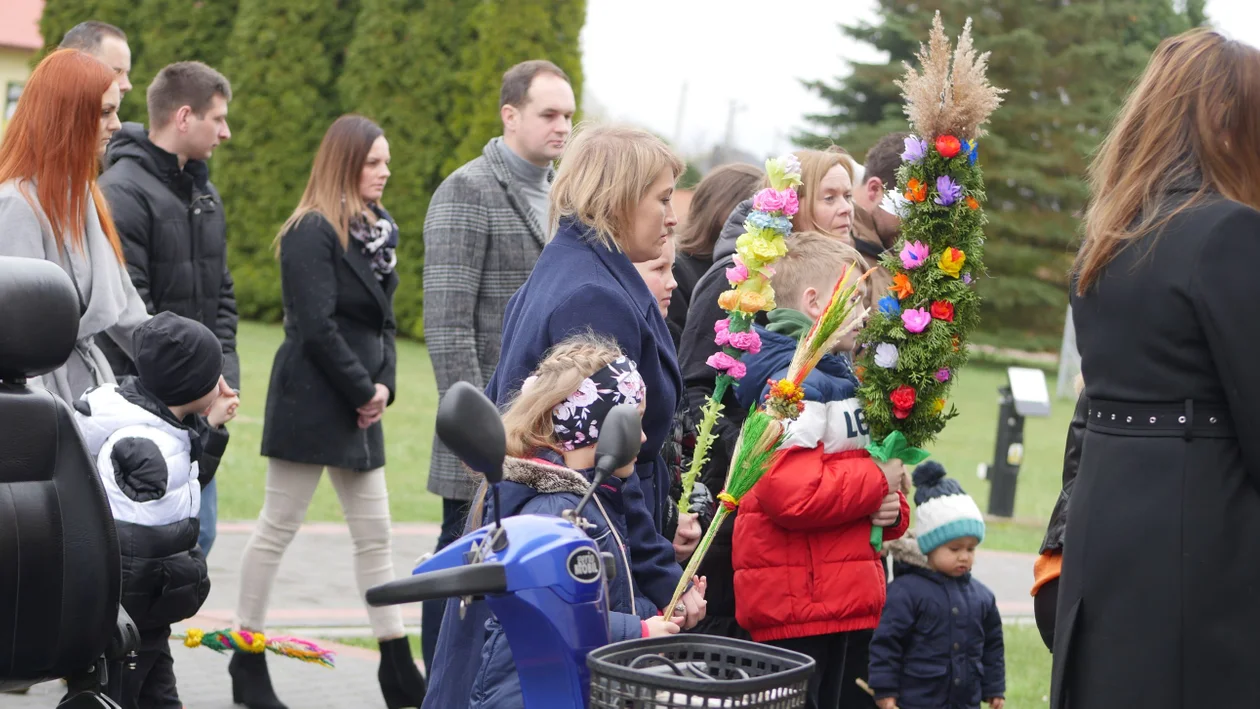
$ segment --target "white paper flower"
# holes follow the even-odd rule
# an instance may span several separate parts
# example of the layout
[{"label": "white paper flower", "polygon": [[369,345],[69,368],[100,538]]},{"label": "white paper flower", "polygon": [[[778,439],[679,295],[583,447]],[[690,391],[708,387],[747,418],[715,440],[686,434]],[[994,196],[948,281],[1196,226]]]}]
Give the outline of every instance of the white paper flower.
[{"label": "white paper flower", "polygon": [[874,360],[876,365],[883,368],[892,369],[897,366],[899,359],[899,352],[896,346],[890,343],[880,343],[876,348]]}]

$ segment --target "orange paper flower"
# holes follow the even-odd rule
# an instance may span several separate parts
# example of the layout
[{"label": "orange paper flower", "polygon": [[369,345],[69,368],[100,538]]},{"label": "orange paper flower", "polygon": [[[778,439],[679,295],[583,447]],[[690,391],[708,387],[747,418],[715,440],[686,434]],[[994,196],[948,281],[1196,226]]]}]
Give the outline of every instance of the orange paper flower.
[{"label": "orange paper flower", "polygon": [[927,184],[912,177],[907,184],[907,189],[905,193],[905,198],[910,201],[917,202],[925,201],[927,197]]},{"label": "orange paper flower", "polygon": [[900,300],[903,300],[915,292],[906,274],[898,274],[894,276],[892,285],[888,289],[897,295]]},{"label": "orange paper flower", "polygon": [[732,289],[721,293],[718,300],[719,307],[728,311],[735,310],[740,300],[740,291]]},{"label": "orange paper flower", "polygon": [[977,200],[973,196],[968,196],[965,201],[968,207],[973,210],[977,210],[980,206]]}]

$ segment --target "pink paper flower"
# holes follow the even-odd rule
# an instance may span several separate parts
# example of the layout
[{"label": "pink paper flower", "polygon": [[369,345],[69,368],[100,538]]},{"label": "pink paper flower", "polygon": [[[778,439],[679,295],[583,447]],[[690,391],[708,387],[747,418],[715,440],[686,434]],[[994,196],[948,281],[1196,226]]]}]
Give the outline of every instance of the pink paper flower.
[{"label": "pink paper flower", "polygon": [[742,378],[746,373],[745,365],[724,352],[718,352],[708,358],[706,362],[709,366],[720,372],[724,372],[736,379]]},{"label": "pink paper flower", "polygon": [[938,381],[943,383],[948,381],[951,376],[949,368],[941,368],[936,372],[935,377]]},{"label": "pink paper flower", "polygon": [[715,343],[720,347],[726,346],[730,341],[729,325],[730,323],[729,318],[717,320],[714,325],[715,333]]},{"label": "pink paper flower", "polygon": [[781,191],[766,187],[755,195],[753,205],[756,210],[766,212],[780,212],[786,216],[794,216],[799,210],[799,202],[795,191],[790,189]]},{"label": "pink paper flower", "polygon": [[929,250],[927,246],[919,241],[905,243],[899,255],[905,269],[910,270],[917,268],[925,263],[929,255]]},{"label": "pink paper flower", "polygon": [[726,279],[732,284],[738,284],[747,280],[750,274],[746,266],[736,257],[734,266],[726,269]]},{"label": "pink paper flower", "polygon": [[731,347],[745,351],[751,354],[756,354],[760,352],[762,343],[758,334],[754,331],[731,333],[728,340]]},{"label": "pink paper flower", "polygon": [[926,309],[919,308],[904,310],[901,316],[906,330],[912,333],[922,333],[931,322],[932,317]]}]

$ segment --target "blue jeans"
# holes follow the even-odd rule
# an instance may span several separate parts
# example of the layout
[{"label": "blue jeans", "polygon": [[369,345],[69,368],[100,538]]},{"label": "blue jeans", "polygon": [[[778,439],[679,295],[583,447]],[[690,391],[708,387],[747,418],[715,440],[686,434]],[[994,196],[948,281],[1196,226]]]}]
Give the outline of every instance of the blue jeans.
[{"label": "blue jeans", "polygon": [[213,479],[202,491],[199,516],[200,528],[198,543],[207,558],[217,535],[217,479]]},{"label": "blue jeans", "polygon": [[[438,599],[424,602],[422,606],[422,627],[421,632],[422,654],[427,673],[432,666],[447,599]],[[439,551],[461,537],[466,526],[470,503],[468,501],[443,498],[443,519],[440,533],[435,551]]]}]

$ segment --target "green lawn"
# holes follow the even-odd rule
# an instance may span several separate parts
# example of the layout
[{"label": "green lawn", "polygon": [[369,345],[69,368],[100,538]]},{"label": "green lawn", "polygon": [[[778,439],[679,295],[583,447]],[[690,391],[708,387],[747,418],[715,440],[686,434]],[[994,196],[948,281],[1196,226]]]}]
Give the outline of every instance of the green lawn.
[{"label": "green lawn", "polygon": [[[399,341],[398,397],[385,416],[388,464],[387,469],[393,518],[399,521],[440,521],[440,501],[425,490],[437,396],[425,346],[414,342]],[[283,336],[278,326],[242,323],[238,337],[243,377],[241,414],[232,425],[232,440],[219,473],[220,517],[225,520],[246,520],[255,518],[262,504],[265,464],[259,453],[265,395],[273,356]],[[1025,432],[1025,455],[1016,501],[1016,522],[991,522],[985,547],[1034,553],[1059,490],[1064,437],[1072,411],[1072,402],[1055,400],[1051,418],[1028,420]],[[975,477],[976,464],[992,460],[997,412],[997,387],[1005,382],[1004,370],[975,365],[957,375],[952,400],[960,412],[930,450],[975,499],[982,510],[987,507],[988,483]],[[323,481],[307,518],[313,521],[341,520],[341,513],[330,485]],[[1051,376],[1048,386],[1053,393],[1056,384]]]},{"label": "green lawn", "polygon": [[[1035,626],[1024,624],[1008,624],[1003,627],[1005,647],[1007,693],[1005,706],[1011,709],[1034,709],[1048,704],[1051,657],[1047,651]],[[375,650],[379,647],[375,639],[368,637],[342,637],[330,639],[334,642]],[[418,659],[421,655],[418,635],[409,636],[414,656]]]}]

